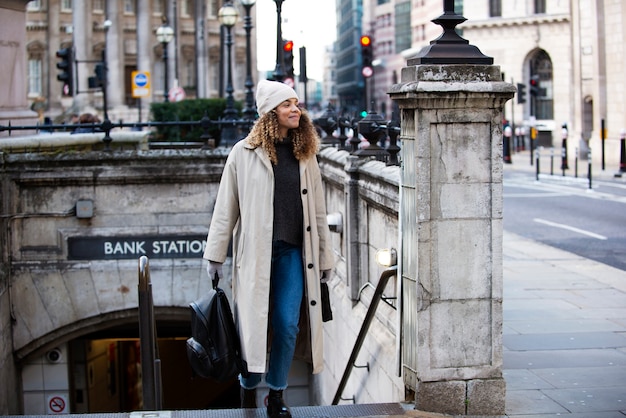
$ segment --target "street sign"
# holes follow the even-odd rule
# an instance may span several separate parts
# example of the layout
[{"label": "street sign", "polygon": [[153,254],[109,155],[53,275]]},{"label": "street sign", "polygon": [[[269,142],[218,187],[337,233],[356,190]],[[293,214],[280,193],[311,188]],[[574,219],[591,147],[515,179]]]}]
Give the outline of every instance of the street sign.
[{"label": "street sign", "polygon": [[170,102],[178,102],[183,100],[186,98],[186,94],[183,88],[181,87],[174,87],[169,90],[169,94],[168,97]]},{"label": "street sign", "polygon": [[132,97],[135,98],[148,97],[150,94],[150,73],[147,71],[133,71],[131,75],[132,89]]}]

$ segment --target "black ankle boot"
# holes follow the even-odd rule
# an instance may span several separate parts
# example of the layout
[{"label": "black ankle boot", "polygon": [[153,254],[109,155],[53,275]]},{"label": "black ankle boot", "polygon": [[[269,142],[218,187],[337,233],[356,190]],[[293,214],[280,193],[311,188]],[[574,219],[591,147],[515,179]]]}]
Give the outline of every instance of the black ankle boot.
[{"label": "black ankle boot", "polygon": [[257,408],[256,399],[256,389],[246,389],[241,386],[240,392],[241,408]]},{"label": "black ankle boot", "polygon": [[285,403],[282,396],[284,391],[280,390],[274,390],[270,389],[268,399],[267,411],[270,418],[292,418],[289,407]]}]

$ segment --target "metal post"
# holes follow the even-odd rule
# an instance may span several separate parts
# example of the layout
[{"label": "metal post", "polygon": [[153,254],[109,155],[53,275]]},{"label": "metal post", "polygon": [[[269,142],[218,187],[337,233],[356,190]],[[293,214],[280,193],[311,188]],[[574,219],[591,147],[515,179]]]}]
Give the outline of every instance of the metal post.
[{"label": "metal post", "polygon": [[253,90],[254,84],[252,79],[251,58],[251,39],[252,19],[250,15],[250,9],[254,6],[255,0],[242,1],[245,10],[244,27],[246,34],[246,73],[245,88],[246,92],[245,99],[245,107],[243,111],[244,120],[253,121],[256,117],[256,112],[255,103],[253,95]]},{"label": "metal post", "polygon": [[589,180],[589,190],[591,190],[591,148],[589,148],[589,152],[587,154],[587,177]]},{"label": "metal post", "polygon": [[507,124],[504,128],[503,151],[503,157],[504,163],[510,164],[512,163],[511,154],[511,147],[512,145],[511,140],[512,130],[511,126]]},{"label": "metal post", "polygon": [[626,128],[622,128],[620,131],[620,161],[619,168],[618,172],[613,176],[617,177],[622,177],[622,173],[626,172]]},{"label": "metal post", "polygon": [[[540,167],[540,153],[539,149],[537,149],[534,151],[536,162],[536,181],[539,181]],[[531,157],[532,155],[532,150],[531,152]]]},{"label": "metal post", "polygon": [[561,164],[562,176],[565,176],[565,170],[569,168],[568,166],[567,157],[567,139],[568,133],[567,128],[567,124],[563,124],[562,127],[562,135],[561,158]]},{"label": "metal post", "polygon": [[605,141],[606,137],[605,124],[605,119],[602,119],[601,122],[601,167],[604,172],[605,169]]},{"label": "metal post", "polygon": [[277,22],[277,28],[276,51],[276,65],[273,76],[274,80],[282,82],[285,78],[285,74],[283,66],[283,58],[282,35],[282,29],[281,14],[282,4],[284,0],[273,0],[276,4]]},{"label": "metal post", "polygon": [[237,10],[233,5],[231,1],[227,1],[219,11],[219,16],[222,26],[226,27],[226,39],[225,43],[227,55],[227,73],[226,96],[226,106],[223,115],[224,122],[221,127],[221,133],[220,146],[231,146],[236,142],[237,132],[237,127],[236,122],[238,118],[237,111],[234,105],[232,74],[232,28],[235,24],[239,16]]}]

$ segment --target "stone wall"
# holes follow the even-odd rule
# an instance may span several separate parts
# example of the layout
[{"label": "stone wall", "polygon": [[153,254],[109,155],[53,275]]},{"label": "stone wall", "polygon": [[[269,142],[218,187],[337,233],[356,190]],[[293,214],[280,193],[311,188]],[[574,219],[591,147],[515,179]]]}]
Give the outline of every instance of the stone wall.
[{"label": "stone wall", "polygon": [[[5,352],[0,352],[1,376],[8,383],[0,394],[0,414],[19,414],[20,384],[16,371],[21,361],[91,331],[137,322],[137,260],[140,255],[149,255],[156,320],[188,321],[188,303],[210,287],[201,257],[202,241],[206,236],[226,152],[213,150],[144,150],[144,145],[104,151],[83,148],[71,150],[66,143],[61,150],[38,146],[30,152],[0,152],[3,235],[0,285],[0,331]],[[373,294],[373,289],[383,269],[372,260],[377,248],[397,247],[398,169],[378,162],[354,160],[347,152],[329,148],[320,151],[320,163],[325,181],[328,213],[341,213],[343,229],[331,234],[338,261],[335,277],[330,282],[334,319],[325,325],[326,341],[325,348],[326,370],[312,380],[313,399],[320,404],[329,404],[343,372]],[[402,380],[397,375],[397,310],[381,302],[356,366],[369,364],[369,368],[355,368],[343,396],[359,403],[401,401],[404,394]],[[350,181],[354,181],[358,211],[350,222],[356,233],[352,234],[346,223]],[[396,296],[396,281],[391,280],[384,294],[389,297]],[[358,248],[359,259],[348,258],[347,253],[354,247]],[[350,167],[356,174],[348,174],[345,167]]]}]

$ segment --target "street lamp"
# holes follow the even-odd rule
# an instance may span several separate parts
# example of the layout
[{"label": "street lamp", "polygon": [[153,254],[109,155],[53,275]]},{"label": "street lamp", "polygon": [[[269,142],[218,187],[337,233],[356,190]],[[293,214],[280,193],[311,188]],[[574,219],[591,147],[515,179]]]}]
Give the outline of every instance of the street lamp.
[{"label": "street lamp", "polygon": [[246,33],[246,75],[245,86],[246,92],[245,107],[243,111],[244,119],[250,121],[254,120],[256,116],[256,112],[253,94],[253,88],[254,86],[251,73],[251,39],[252,19],[249,12],[257,0],[240,0],[245,9],[244,26]]},{"label": "street lamp", "polygon": [[228,0],[219,10],[218,17],[221,24],[227,29],[226,34],[227,62],[227,67],[226,106],[223,119],[228,123],[222,125],[220,145],[230,146],[235,143],[236,135],[236,128],[237,112],[234,106],[232,75],[232,55],[231,48],[233,43],[231,34],[232,28],[238,20],[239,14],[235,6],[233,5],[231,0]]},{"label": "street lamp", "polygon": [[168,93],[168,48],[167,50],[168,45],[172,40],[174,36],[174,32],[172,28],[167,25],[167,20],[165,17],[161,26],[157,29],[156,33],[157,41],[161,43],[163,48],[164,77],[164,101],[169,102]]},{"label": "street lamp", "polygon": [[276,51],[276,65],[273,77],[275,81],[282,82],[285,77],[285,74],[283,66],[283,52],[282,37],[281,14],[282,4],[284,0],[273,0],[276,4],[277,20],[277,28]]}]

